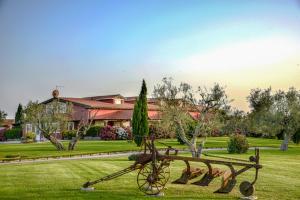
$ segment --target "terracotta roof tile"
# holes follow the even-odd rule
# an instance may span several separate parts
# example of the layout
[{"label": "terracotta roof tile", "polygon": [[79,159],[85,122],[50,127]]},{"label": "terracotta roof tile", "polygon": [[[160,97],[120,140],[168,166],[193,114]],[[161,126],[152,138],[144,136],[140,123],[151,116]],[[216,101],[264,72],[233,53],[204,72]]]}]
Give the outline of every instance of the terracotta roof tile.
[{"label": "terracotta roof tile", "polygon": [[[134,104],[126,103],[121,104],[117,104],[107,103],[99,101],[86,99],[82,98],[71,98],[61,97],[60,99],[71,102],[72,103],[76,103],[87,107],[94,108],[112,109],[129,110],[133,110],[134,106]],[[151,110],[157,110],[159,109],[158,106],[154,105],[148,104],[148,109]]]}]

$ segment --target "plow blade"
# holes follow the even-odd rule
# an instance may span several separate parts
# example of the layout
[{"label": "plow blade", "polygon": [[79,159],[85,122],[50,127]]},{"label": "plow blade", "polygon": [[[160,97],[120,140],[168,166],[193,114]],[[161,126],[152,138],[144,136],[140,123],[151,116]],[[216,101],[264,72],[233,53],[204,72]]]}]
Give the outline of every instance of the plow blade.
[{"label": "plow blade", "polygon": [[227,170],[223,175],[221,181],[221,187],[216,191],[213,193],[227,193],[231,192],[234,187],[236,184],[236,180],[232,178],[232,174],[230,170]]},{"label": "plow blade", "polygon": [[183,171],[181,177],[171,183],[175,184],[187,184],[189,180],[191,180],[198,177],[202,175],[205,171],[204,169],[196,168],[191,168],[189,172],[187,169],[184,169]]},{"label": "plow blade", "polygon": [[229,180],[225,186],[223,186],[213,193],[227,193],[231,192],[235,185],[236,185],[236,180],[234,179],[230,179],[232,180]]},{"label": "plow blade", "polygon": [[217,168],[213,168],[211,173],[207,172],[202,178],[202,179],[193,183],[192,184],[200,186],[208,186],[213,179],[220,176],[225,172]]}]

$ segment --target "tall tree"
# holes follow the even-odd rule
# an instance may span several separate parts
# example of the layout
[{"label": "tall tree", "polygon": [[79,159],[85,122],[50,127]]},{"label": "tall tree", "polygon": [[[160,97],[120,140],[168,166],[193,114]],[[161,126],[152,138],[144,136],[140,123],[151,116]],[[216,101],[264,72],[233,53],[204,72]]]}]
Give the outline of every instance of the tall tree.
[{"label": "tall tree", "polygon": [[[223,124],[219,117],[221,110],[227,110],[230,108],[227,96],[223,87],[216,83],[212,88],[208,89],[204,87],[199,87],[196,93],[195,93],[190,85],[186,83],[182,83],[178,86],[173,83],[172,78],[164,78],[161,84],[157,84],[154,89],[154,95],[159,101],[163,123],[169,124],[171,128],[176,127],[178,134],[181,139],[189,148],[193,157],[200,157],[206,140],[206,136],[214,130],[219,129],[223,126]],[[186,128],[192,119],[191,113],[198,113],[198,116],[196,120],[196,126],[190,138],[187,134]],[[197,141],[199,136],[204,136],[202,141],[198,146]]]},{"label": "tall tree", "polygon": [[21,104],[19,104],[17,110],[17,112],[15,114],[15,124],[16,126],[20,126],[22,125],[23,117],[23,108]]},{"label": "tall tree", "polygon": [[61,132],[67,128],[67,124],[70,118],[71,112],[71,105],[69,104],[63,105],[65,104],[61,102],[57,99],[54,99],[53,101],[47,104],[40,104],[37,102],[29,102],[24,111],[24,117],[25,122],[30,123],[38,129],[44,137],[50,141],[56,148],[56,149],[60,151],[65,150],[65,148],[61,142],[56,138],[54,134],[59,131]]},{"label": "tall tree", "polygon": [[148,114],[147,93],[147,89],[146,85],[145,80],[143,80],[141,90],[138,98],[135,104],[133,113],[132,124],[132,130],[134,138],[134,140],[137,145],[137,146],[141,146],[143,141],[144,137],[148,135],[149,131],[148,120]]},{"label": "tall tree", "polygon": [[7,113],[3,112],[5,111],[0,110],[0,125],[2,125],[3,121],[6,119]]}]

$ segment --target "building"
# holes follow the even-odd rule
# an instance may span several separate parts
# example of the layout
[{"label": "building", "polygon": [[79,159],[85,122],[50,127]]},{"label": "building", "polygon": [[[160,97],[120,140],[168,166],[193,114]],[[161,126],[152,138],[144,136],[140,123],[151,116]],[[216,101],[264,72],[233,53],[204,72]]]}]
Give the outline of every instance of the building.
[{"label": "building", "polygon": [[[119,126],[126,127],[131,126],[131,122],[133,113],[134,105],[136,101],[137,97],[125,97],[119,94],[111,95],[95,96],[79,98],[69,97],[59,97],[59,92],[56,90],[52,92],[53,98],[47,100],[42,103],[47,105],[57,98],[61,104],[62,109],[66,109],[67,103],[71,103],[72,107],[72,116],[68,126],[70,130],[76,128],[81,120],[92,120],[94,125],[104,126],[108,125],[115,126]],[[156,99],[152,98],[148,98],[148,119],[150,123],[156,121],[160,121],[160,114]],[[35,132],[37,141],[44,140],[37,129],[30,124],[25,124],[25,132]],[[193,118],[197,118],[198,114],[197,112],[189,112]]]}]

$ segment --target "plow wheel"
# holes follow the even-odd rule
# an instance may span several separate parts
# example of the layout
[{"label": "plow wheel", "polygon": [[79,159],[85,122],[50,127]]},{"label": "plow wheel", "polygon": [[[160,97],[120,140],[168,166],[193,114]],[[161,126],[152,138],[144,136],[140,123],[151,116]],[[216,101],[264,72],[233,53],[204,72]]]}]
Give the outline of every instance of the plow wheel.
[{"label": "plow wheel", "polygon": [[240,185],[239,187],[241,194],[247,197],[251,196],[254,192],[254,190],[255,190],[253,185],[249,182],[247,181],[243,181]]},{"label": "plow wheel", "polygon": [[168,181],[170,176],[170,172],[169,165],[164,165],[163,163],[159,164],[148,163],[142,168],[140,170],[137,177],[137,182],[139,189],[143,192],[148,195],[156,195],[158,194],[164,189],[165,185]]}]

